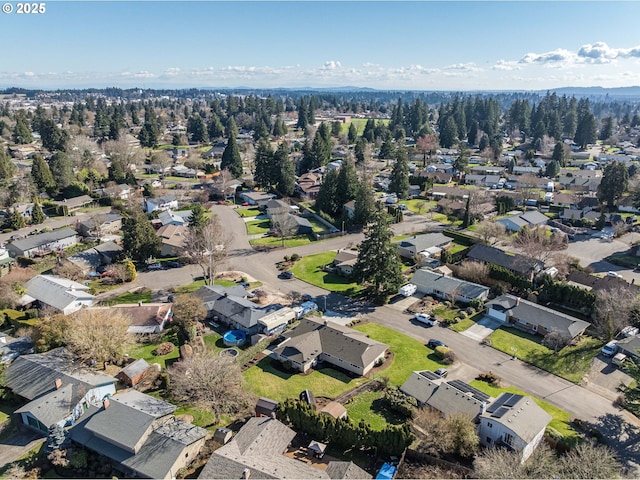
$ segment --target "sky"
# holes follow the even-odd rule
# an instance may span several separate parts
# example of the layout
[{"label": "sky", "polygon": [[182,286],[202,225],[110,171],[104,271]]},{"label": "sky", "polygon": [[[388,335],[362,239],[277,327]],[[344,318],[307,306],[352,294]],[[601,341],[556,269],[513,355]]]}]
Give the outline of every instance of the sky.
[{"label": "sky", "polygon": [[1,0],[3,12],[0,16],[0,87],[53,88],[108,87],[137,88],[244,87],[266,88],[339,87],[349,86],[401,90],[540,90],[563,87],[619,87],[640,85],[640,2],[590,1],[466,1],[337,1],[233,2],[211,1],[44,1],[44,13],[17,14],[18,2]]}]

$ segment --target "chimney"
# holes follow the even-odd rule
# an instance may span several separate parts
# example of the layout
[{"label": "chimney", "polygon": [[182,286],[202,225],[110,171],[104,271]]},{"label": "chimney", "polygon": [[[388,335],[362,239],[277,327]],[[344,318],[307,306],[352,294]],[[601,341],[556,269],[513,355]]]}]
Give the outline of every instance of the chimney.
[{"label": "chimney", "polygon": [[250,477],[251,472],[250,472],[249,468],[244,468],[242,472],[242,474],[241,478],[246,480],[247,479],[251,478]]},{"label": "chimney", "polygon": [[516,300],[516,306],[519,306],[520,304],[520,302],[521,298],[519,297],[517,297]]},{"label": "chimney", "polygon": [[103,407],[105,410],[109,407],[110,403],[110,402],[109,398],[105,398],[103,401]]},{"label": "chimney", "polygon": [[56,390],[60,388],[62,385],[62,380],[59,378],[58,377],[55,381],[55,388]]},{"label": "chimney", "polygon": [[481,408],[480,413],[481,415],[485,413],[486,412],[487,404],[484,400],[481,404]]}]

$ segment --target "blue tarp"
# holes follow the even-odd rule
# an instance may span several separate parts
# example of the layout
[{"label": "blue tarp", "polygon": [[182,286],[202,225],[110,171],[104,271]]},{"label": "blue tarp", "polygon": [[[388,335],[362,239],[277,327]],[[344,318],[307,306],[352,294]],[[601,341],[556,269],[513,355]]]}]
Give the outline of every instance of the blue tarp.
[{"label": "blue tarp", "polygon": [[379,479],[387,479],[391,480],[393,479],[397,469],[397,467],[389,463],[384,463],[381,468],[376,477],[374,478]]}]

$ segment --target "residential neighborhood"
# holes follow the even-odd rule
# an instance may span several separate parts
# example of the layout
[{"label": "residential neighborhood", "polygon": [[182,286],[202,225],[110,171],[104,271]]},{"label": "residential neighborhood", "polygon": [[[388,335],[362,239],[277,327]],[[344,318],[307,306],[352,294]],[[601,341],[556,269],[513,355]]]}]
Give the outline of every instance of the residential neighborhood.
[{"label": "residential neighborhood", "polygon": [[[320,95],[203,91],[144,94],[134,89],[115,96],[105,91],[0,93],[0,169],[4,188],[0,260],[0,317],[1,391],[0,442],[26,437],[23,450],[1,457],[1,475],[76,478],[487,478],[486,464],[499,461],[514,467],[498,478],[516,477],[546,457],[559,478],[568,478],[568,466],[606,459],[606,478],[637,476],[640,454],[626,442],[640,433],[638,393],[640,248],[638,170],[639,106],[621,98],[616,115],[599,99],[545,92],[532,97],[491,94],[368,96],[354,112],[349,102]],[[530,129],[535,111],[591,124],[589,133]]]}]

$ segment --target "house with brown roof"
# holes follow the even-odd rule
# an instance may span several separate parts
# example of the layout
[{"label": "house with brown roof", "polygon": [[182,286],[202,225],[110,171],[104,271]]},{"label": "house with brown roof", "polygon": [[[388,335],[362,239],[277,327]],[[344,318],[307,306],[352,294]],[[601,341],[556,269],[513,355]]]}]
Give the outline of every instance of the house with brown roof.
[{"label": "house with brown roof", "polygon": [[160,238],[161,242],[161,249],[160,256],[173,257],[183,255],[185,238],[188,231],[188,226],[184,225],[179,225],[167,224],[169,225],[164,225],[157,230],[157,234]]},{"label": "house with brown roof", "polygon": [[128,333],[135,334],[153,334],[162,332],[166,324],[171,319],[171,303],[140,303],[136,304],[122,304],[105,307],[93,307],[93,309],[118,309],[130,319],[130,325],[128,329]]},{"label": "house with brown roof", "polygon": [[287,331],[282,335],[286,338],[273,352],[281,362],[291,365],[293,369],[304,373],[324,362],[362,376],[366,375],[376,364],[384,360],[388,345],[371,339],[359,331],[326,320],[307,317],[302,319],[298,325]]},{"label": "house with brown roof", "polygon": [[359,253],[357,250],[347,249],[340,249],[337,253],[332,262],[331,266],[337,270],[337,272],[344,276],[349,276],[353,273],[353,269],[357,261]]},{"label": "house with brown roof", "polygon": [[296,182],[296,189],[299,195],[312,199],[316,198],[322,184],[323,175],[320,173],[309,172],[303,174],[299,176]]}]

